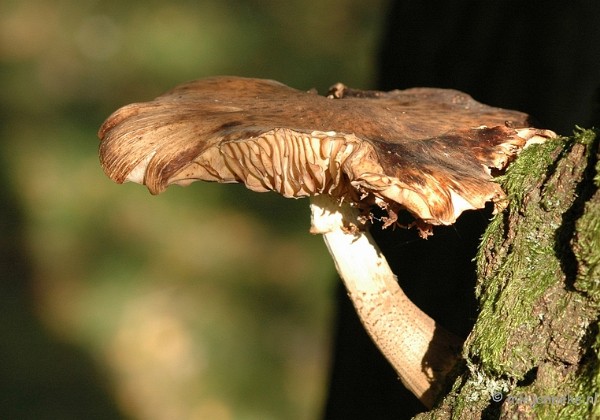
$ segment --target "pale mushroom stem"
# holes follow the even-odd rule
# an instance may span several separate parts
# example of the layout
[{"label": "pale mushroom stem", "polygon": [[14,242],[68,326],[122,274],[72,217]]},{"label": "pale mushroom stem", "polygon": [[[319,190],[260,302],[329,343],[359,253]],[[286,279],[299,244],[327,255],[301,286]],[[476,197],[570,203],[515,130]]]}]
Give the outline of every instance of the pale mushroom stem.
[{"label": "pale mushroom stem", "polygon": [[458,361],[462,340],[444,329],[408,299],[401,289],[387,262],[369,232],[359,228],[359,211],[348,204],[341,204],[327,195],[311,197],[312,226],[311,233],[322,234],[350,297],[365,328],[380,350],[397,372],[402,382],[426,407],[431,408],[442,391],[447,375]]}]

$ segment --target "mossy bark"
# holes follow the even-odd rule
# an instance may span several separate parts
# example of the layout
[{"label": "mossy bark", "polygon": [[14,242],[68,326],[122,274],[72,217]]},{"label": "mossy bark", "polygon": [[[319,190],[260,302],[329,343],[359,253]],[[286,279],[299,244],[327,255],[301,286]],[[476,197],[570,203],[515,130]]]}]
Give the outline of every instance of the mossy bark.
[{"label": "mossy bark", "polygon": [[459,368],[451,391],[435,410],[419,415],[417,419],[515,418],[597,418],[600,414],[600,175],[599,138],[593,130],[579,130],[571,137],[558,139],[526,149],[500,180],[508,195],[507,208],[495,216],[483,237],[478,256],[478,282],[476,292],[480,307],[477,321],[464,346],[463,355],[466,362]]}]

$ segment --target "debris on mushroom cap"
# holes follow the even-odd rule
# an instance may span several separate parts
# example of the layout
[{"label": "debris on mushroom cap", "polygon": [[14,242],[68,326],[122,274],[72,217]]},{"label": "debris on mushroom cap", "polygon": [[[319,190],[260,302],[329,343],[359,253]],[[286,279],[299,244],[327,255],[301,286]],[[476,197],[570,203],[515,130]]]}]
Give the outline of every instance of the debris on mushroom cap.
[{"label": "debris on mushroom cap", "polygon": [[421,88],[383,92],[354,90],[337,83],[327,97],[293,89],[275,81],[234,77],[215,77],[183,84],[150,102],[132,104],[119,109],[108,118],[99,131],[101,163],[108,176],[117,182],[133,181],[146,185],[153,194],[159,193],[171,184],[185,185],[193,181],[241,182],[254,191],[276,191],[289,198],[326,194],[365,206],[375,204],[389,209],[392,216],[399,209],[406,209],[422,224],[452,224],[464,210],[482,208],[488,200],[497,200],[503,196],[500,186],[492,181],[491,171],[503,169],[531,137],[542,138],[552,136],[552,131],[528,129],[520,136],[517,128],[529,127],[528,116],[519,112],[490,107],[479,103],[466,94],[453,90]]}]

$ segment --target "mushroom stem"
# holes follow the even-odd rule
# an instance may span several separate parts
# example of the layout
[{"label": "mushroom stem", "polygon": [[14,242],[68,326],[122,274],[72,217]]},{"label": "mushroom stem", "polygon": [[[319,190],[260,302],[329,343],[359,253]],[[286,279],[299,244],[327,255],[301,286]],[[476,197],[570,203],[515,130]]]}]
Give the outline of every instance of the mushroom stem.
[{"label": "mushroom stem", "polygon": [[359,227],[358,210],[347,204],[340,204],[328,196],[320,195],[311,198],[312,225],[311,233],[322,235],[363,325],[379,349],[396,370],[402,382],[426,407],[431,408],[443,389],[447,375],[458,361],[462,340],[444,329],[408,299],[399,286],[397,279],[369,232]]}]

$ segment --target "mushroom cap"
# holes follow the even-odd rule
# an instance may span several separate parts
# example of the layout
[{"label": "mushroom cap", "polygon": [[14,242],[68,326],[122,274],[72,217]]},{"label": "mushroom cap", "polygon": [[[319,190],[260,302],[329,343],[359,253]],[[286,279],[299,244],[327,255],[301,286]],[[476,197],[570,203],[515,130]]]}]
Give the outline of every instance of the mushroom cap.
[{"label": "mushroom cap", "polygon": [[337,83],[327,97],[294,89],[274,81],[233,77],[214,77],[183,84],[152,101],[124,106],[111,115],[99,130],[101,164],[107,175],[118,183],[129,181],[145,184],[153,195],[162,192],[170,184],[186,185],[193,181],[241,182],[254,191],[276,191],[287,197],[302,197],[325,194],[366,206],[377,204],[393,213],[406,208],[419,221],[428,224],[452,224],[464,210],[482,208],[489,200],[497,200],[503,196],[500,186],[492,181],[491,169],[501,170],[526,143],[515,128],[529,126],[527,114],[487,106],[458,91],[432,88],[416,88],[386,92],[354,90]]}]

